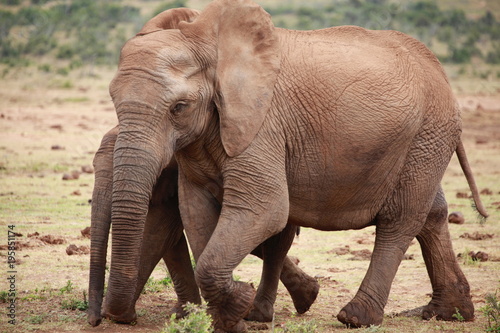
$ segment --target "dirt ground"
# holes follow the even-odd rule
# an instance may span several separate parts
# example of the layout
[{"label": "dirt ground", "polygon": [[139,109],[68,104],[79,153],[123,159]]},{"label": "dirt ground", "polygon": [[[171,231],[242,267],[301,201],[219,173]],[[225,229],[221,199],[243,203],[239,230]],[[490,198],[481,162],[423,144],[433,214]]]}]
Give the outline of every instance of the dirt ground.
[{"label": "dirt ground", "polygon": [[[73,331],[96,332],[159,332],[168,318],[168,311],[175,301],[172,287],[159,287],[153,283],[141,297],[137,306],[139,318],[135,326],[124,326],[104,320],[101,326],[92,329],[86,322],[86,313],[69,305],[84,301],[88,282],[89,240],[81,231],[90,225],[90,200],[93,186],[92,159],[103,134],[116,124],[116,116],[107,91],[107,86],[113,74],[112,70],[94,70],[91,74],[61,78],[33,72],[14,75],[8,80],[0,80],[0,229],[0,260],[0,293],[14,287],[17,293],[15,325],[9,324],[9,302],[0,306],[0,332],[56,332]],[[488,322],[480,309],[485,306],[485,296],[500,289],[500,91],[472,94],[465,94],[458,89],[458,98],[462,107],[464,124],[463,140],[485,204],[491,216],[482,224],[471,207],[467,183],[454,157],[442,182],[452,212],[460,212],[464,218],[464,224],[449,224],[456,254],[484,252],[488,254],[488,261],[472,261],[462,256],[460,263],[469,281],[476,310],[476,321],[468,323],[458,322],[423,321],[417,316],[401,316],[403,312],[425,305],[430,301],[431,288],[417,241],[411,245],[394,281],[382,326],[359,331],[376,332],[483,332]],[[270,331],[306,321],[315,323],[319,332],[343,332],[348,331],[335,318],[340,309],[354,296],[367,268],[374,241],[374,228],[357,231],[323,232],[303,228],[289,253],[299,258],[302,269],[319,280],[321,288],[317,301],[305,315],[297,315],[282,284],[275,307],[275,322],[263,325],[248,323],[251,331]],[[261,265],[258,259],[248,257],[235,271],[236,278],[258,284]],[[15,240],[19,246],[14,252],[15,265],[10,267],[7,246],[9,240]],[[153,278],[157,281],[165,277],[166,271],[162,263],[154,272]],[[9,301],[4,293],[0,302]],[[14,282],[6,280],[14,274]]]}]

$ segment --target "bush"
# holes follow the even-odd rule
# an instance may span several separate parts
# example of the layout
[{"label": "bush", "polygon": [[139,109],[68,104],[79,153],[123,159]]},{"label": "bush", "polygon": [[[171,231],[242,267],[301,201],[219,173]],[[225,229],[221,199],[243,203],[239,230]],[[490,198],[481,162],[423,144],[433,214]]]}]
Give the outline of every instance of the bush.
[{"label": "bush", "polygon": [[205,307],[189,303],[184,307],[188,314],[186,317],[176,321],[176,316],[174,313],[171,317],[170,320],[162,331],[162,333],[200,333],[213,332],[212,323],[212,319],[210,315],[206,311]]},{"label": "bush", "polygon": [[10,5],[8,6],[13,6],[20,5],[20,0],[1,0],[0,3],[1,4]]},{"label": "bush", "polygon": [[187,1],[185,0],[172,0],[172,1],[164,3],[164,4],[158,6],[153,13],[153,16],[155,16],[160,13],[164,11],[169,9],[183,7],[187,7]]}]

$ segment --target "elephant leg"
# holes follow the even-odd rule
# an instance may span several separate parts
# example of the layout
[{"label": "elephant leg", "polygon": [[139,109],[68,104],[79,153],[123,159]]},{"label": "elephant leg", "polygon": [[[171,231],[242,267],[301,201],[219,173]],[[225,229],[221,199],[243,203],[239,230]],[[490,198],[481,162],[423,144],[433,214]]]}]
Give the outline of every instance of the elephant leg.
[{"label": "elephant leg", "polygon": [[[202,294],[208,304],[208,310],[214,321],[214,328],[227,332],[242,332],[246,330],[243,318],[250,312],[255,296],[255,291],[252,286],[247,283],[232,280],[232,272],[239,263],[259,245],[267,239],[279,233],[286,227],[288,214],[288,193],[277,196],[280,200],[274,202],[274,206],[261,205],[256,209],[240,209],[241,206],[224,205],[222,209],[218,223],[211,237],[197,263],[195,275]],[[229,196],[233,199],[241,199],[237,196]]]},{"label": "elephant leg", "polygon": [[444,320],[454,320],[453,316],[458,311],[466,321],[470,321],[474,319],[474,307],[471,298],[469,285],[464,275],[459,266],[455,255],[453,251],[447,221],[447,204],[441,187],[434,201],[432,209],[422,230],[417,237],[420,244],[433,290],[432,300],[424,309],[422,315],[423,319],[429,319],[433,317]]},{"label": "elephant leg", "polygon": [[291,297],[295,308],[298,313],[302,314],[309,310],[312,304],[314,303],[319,292],[320,286],[317,280],[307,274],[301,269],[287,256],[284,260],[280,278]]},{"label": "elephant leg", "polygon": [[[368,270],[356,295],[347,305],[343,307],[337,316],[338,320],[350,327],[356,328],[365,326],[376,325],[380,325],[383,320],[384,308],[387,302],[392,282],[405,252],[414,236],[410,234],[402,234],[394,235],[394,231],[385,230],[377,225],[375,244]],[[412,224],[417,221],[411,221]]]},{"label": "elephant leg", "polygon": [[268,239],[256,248],[252,253],[260,257],[263,261],[263,268],[260,283],[254,300],[252,309],[245,319],[254,321],[267,322],[272,321],[274,310],[274,305],[276,298],[278,285],[285,257],[293,241],[295,234],[296,226],[288,224],[282,232]]},{"label": "elephant leg", "polygon": [[[267,240],[251,253],[264,260],[263,268],[261,281],[254,300],[253,307],[246,319],[251,320],[265,322],[271,321],[274,313],[273,306],[275,302],[277,292],[278,282],[281,279],[292,298],[297,312],[301,314],[307,311],[314,302],[319,291],[319,284],[315,279],[304,272],[286,255],[292,243],[296,233],[297,227],[289,224],[280,234],[274,236]],[[282,265],[282,270],[277,269]]]},{"label": "elephant leg", "polygon": [[181,236],[178,242],[164,254],[163,258],[173,282],[175,291],[178,299],[176,305],[171,309],[170,313],[176,313],[177,318],[181,318],[187,315],[187,314],[183,307],[185,304],[190,303],[201,304],[201,299],[198,287],[196,283],[186,240],[184,235],[181,231]]},{"label": "elephant leg", "polygon": [[374,219],[376,226],[376,235],[374,249],[368,270],[356,295],[339,313],[337,318],[347,326],[354,327],[377,325],[382,323],[384,310],[389,294],[391,285],[404,254],[412,241],[421,231],[426,221],[439,188],[439,183],[453,152],[450,148],[453,145],[446,145],[442,143],[433,145],[424,137],[426,130],[422,129],[423,136],[417,136],[407,156],[400,174],[399,182],[395,184],[394,191],[388,198]]}]

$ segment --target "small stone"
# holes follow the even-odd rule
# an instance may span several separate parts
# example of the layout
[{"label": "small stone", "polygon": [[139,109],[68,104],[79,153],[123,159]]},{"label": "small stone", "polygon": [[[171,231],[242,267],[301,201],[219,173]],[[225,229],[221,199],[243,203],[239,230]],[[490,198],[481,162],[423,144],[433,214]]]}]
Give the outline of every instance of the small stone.
[{"label": "small stone", "polygon": [[465,222],[463,214],[460,212],[452,212],[448,217],[448,221],[449,223],[458,224],[462,224]]},{"label": "small stone", "polygon": [[92,237],[91,236],[91,227],[87,227],[82,230],[81,231],[82,236],[88,238]]},{"label": "small stone", "polygon": [[81,169],[82,173],[93,174],[94,172],[94,168],[92,166],[88,165],[84,166],[82,166]]}]

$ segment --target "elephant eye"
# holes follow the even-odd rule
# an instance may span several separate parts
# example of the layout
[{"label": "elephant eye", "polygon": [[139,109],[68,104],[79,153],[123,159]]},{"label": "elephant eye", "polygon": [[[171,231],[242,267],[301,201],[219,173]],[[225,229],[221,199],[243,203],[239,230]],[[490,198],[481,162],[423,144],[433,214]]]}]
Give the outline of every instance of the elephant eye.
[{"label": "elephant eye", "polygon": [[179,103],[175,104],[171,110],[171,113],[174,115],[176,115],[182,112],[188,105],[186,102],[177,102]]}]

